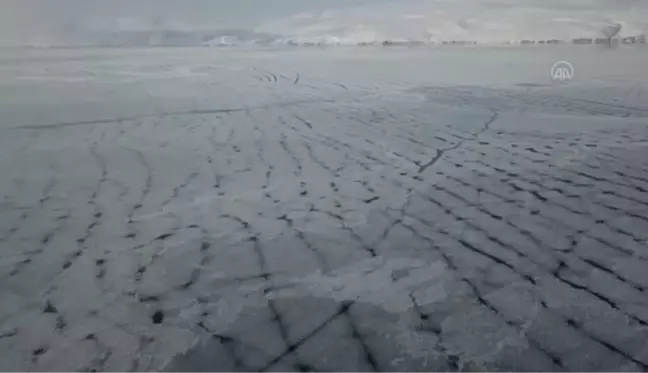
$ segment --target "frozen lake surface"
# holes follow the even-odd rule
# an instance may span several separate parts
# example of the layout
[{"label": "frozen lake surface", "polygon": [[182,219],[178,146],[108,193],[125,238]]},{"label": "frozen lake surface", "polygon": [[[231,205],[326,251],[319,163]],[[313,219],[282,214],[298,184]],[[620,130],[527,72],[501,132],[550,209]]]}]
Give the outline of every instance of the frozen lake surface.
[{"label": "frozen lake surface", "polygon": [[[225,49],[4,49],[0,55],[0,370],[424,370],[648,370],[648,129],[648,48],[554,48],[349,48],[265,50]],[[563,59],[575,66],[575,79],[564,83],[551,82],[550,66]]]}]

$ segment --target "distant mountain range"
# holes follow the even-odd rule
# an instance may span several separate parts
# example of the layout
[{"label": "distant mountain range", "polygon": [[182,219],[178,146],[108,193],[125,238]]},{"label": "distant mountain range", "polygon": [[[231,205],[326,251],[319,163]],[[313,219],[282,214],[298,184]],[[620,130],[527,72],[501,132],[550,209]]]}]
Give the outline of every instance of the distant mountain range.
[{"label": "distant mountain range", "polygon": [[136,47],[162,47],[199,46],[210,47],[233,46],[267,46],[274,45],[297,46],[319,46],[352,45],[365,47],[374,46],[413,46],[436,45],[481,45],[485,44],[512,45],[554,45],[559,44],[592,45],[646,44],[646,35],[640,35],[610,38],[590,38],[586,37],[564,40],[554,39],[536,40],[532,39],[514,40],[495,42],[481,42],[473,40],[414,40],[392,39],[358,42],[345,40],[330,36],[326,36],[316,39],[304,40],[241,29],[230,29],[187,31],[170,30],[110,31],[102,31],[86,32],[79,36],[68,40],[64,44],[52,43],[42,43],[31,45],[36,47],[67,46]]}]

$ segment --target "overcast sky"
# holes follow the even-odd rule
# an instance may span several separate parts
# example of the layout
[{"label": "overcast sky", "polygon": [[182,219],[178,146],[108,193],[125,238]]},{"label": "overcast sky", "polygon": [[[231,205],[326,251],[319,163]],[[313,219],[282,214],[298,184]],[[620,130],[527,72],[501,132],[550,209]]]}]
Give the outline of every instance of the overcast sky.
[{"label": "overcast sky", "polygon": [[534,27],[554,32],[578,32],[609,22],[624,22],[627,28],[645,30],[648,17],[648,0],[386,0],[0,0],[0,43],[85,32],[89,30],[121,30],[158,28],[191,29],[243,28],[288,35],[313,35],[336,33],[347,37],[405,36],[424,33],[431,35],[440,34],[465,35],[471,32],[498,36],[505,33],[524,34]]}]

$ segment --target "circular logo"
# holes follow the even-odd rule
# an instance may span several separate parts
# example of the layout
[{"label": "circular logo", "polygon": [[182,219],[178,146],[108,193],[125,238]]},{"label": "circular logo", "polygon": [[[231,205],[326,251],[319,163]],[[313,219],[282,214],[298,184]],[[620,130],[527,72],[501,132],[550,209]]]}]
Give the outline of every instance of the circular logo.
[{"label": "circular logo", "polygon": [[566,61],[559,61],[554,64],[551,68],[551,79],[554,81],[560,81],[562,82],[572,80],[574,77],[574,68],[572,64]]}]

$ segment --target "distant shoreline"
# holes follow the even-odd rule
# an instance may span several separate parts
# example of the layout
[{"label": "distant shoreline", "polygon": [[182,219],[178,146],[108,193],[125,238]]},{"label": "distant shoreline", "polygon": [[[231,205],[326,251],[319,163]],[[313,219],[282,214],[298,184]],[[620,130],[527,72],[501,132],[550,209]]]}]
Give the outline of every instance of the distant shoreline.
[{"label": "distant shoreline", "polygon": [[410,40],[389,40],[367,42],[347,43],[331,41],[309,42],[302,42],[288,39],[269,41],[250,40],[242,42],[226,43],[162,43],[158,44],[142,42],[126,43],[115,42],[102,43],[46,45],[0,45],[0,48],[39,49],[67,49],[90,48],[169,48],[173,47],[212,48],[235,48],[310,47],[386,47],[427,47],[450,46],[554,46],[558,45],[562,46],[573,45],[580,46],[593,45],[607,47],[629,46],[636,45],[646,45],[646,35],[635,35],[634,36],[616,37],[611,39],[599,37],[584,37],[569,39],[528,39],[501,41],[451,40],[430,41]]}]

